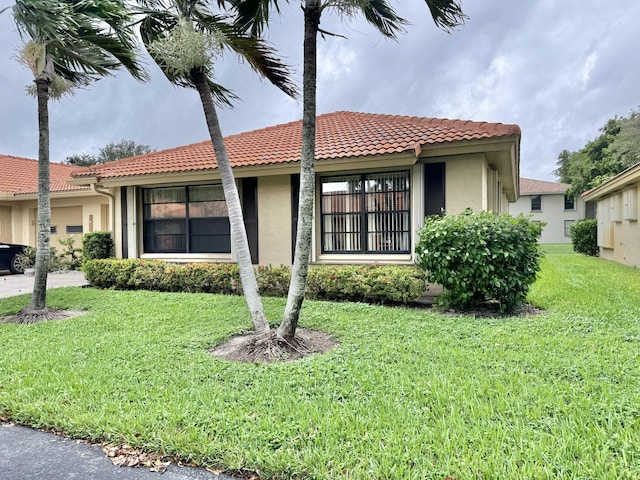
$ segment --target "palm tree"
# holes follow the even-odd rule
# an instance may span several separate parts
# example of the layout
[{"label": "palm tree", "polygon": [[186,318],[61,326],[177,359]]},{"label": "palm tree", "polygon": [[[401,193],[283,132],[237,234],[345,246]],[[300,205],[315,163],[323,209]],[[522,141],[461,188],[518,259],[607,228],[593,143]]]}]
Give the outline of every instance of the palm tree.
[{"label": "palm tree", "polygon": [[170,82],[176,85],[197,90],[199,94],[221,177],[244,295],[249,308],[254,329],[258,337],[266,337],[271,331],[264,312],[251,259],[238,191],[224,142],[216,110],[216,103],[229,105],[234,97],[231,92],[214,81],[213,72],[214,59],[227,48],[247,61],[254,70],[289,95],[296,96],[296,90],[289,80],[287,70],[274,55],[272,49],[255,36],[241,32],[237,27],[228,22],[228,15],[212,13],[207,0],[139,0],[140,12],[144,17],[140,22],[140,30],[144,45]]},{"label": "palm tree", "polygon": [[[283,319],[277,330],[277,336],[291,342],[295,335],[304,298],[312,240],[313,204],[315,193],[315,162],[317,37],[318,33],[329,34],[320,28],[321,14],[327,9],[332,9],[347,17],[353,17],[359,13],[384,36],[395,40],[407,21],[397,15],[395,10],[384,0],[303,0],[304,20],[303,67],[303,101],[302,140],[298,226],[292,276]],[[248,29],[259,35],[269,20],[271,7],[278,9],[277,0],[230,0],[237,14],[237,22],[243,28]],[[465,22],[466,17],[457,0],[425,0],[435,24],[440,28],[448,32]]]},{"label": "palm tree", "polygon": [[145,74],[136,61],[134,37],[130,28],[130,19],[124,0],[17,0],[12,8],[13,16],[21,37],[28,40],[19,55],[19,60],[33,71],[35,88],[30,91],[37,97],[39,135],[38,164],[38,232],[35,280],[30,304],[21,314],[22,323],[26,323],[49,318],[50,313],[46,308],[46,286],[50,255],[50,223],[51,219],[50,196],[48,102],[72,91],[75,87],[83,87],[104,76],[112,75],[114,71],[124,66],[134,77],[141,80],[145,78]]}]

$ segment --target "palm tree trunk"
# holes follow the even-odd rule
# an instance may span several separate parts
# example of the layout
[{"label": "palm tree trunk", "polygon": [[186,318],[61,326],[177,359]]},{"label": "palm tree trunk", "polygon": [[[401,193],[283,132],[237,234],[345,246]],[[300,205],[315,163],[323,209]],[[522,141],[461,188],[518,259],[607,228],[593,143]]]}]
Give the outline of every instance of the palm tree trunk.
[{"label": "palm tree trunk", "polygon": [[284,315],[281,323],[277,330],[278,336],[290,341],[295,335],[304,298],[312,243],[313,211],[313,205],[315,193],[315,153],[316,119],[317,35],[319,27],[321,14],[320,4],[319,0],[306,0],[304,11],[303,84],[303,107],[301,164],[298,221],[298,226],[292,274]]},{"label": "palm tree trunk", "polygon": [[28,311],[43,311],[46,307],[46,290],[50,256],[50,228],[51,218],[50,195],[49,134],[48,104],[50,81],[46,76],[41,76],[35,80],[37,92],[39,138],[38,167],[38,202],[37,206],[38,218],[38,230],[34,285]]},{"label": "palm tree trunk", "polygon": [[243,291],[250,313],[255,332],[259,335],[267,335],[270,331],[270,327],[266,318],[260,296],[254,270],[252,264],[239,196],[232,168],[231,168],[223,138],[216,110],[206,77],[202,72],[195,70],[190,74],[200,96],[206,120],[217,161],[228,210],[232,236],[237,257]]}]

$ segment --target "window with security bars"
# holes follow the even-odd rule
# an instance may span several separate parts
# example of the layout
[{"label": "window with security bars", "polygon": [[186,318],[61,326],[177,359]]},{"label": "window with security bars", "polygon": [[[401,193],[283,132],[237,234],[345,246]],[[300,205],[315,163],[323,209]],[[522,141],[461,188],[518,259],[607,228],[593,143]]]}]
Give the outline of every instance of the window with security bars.
[{"label": "window with security bars", "polygon": [[230,227],[226,203],[221,185],[205,185],[201,186],[173,187],[148,189],[143,190],[143,244],[145,253],[230,253],[231,249]]},{"label": "window with security bars", "polygon": [[408,253],[410,249],[410,183],[409,172],[396,172],[392,173],[351,175],[336,177],[326,177],[321,180],[321,211],[322,249],[323,253]]}]

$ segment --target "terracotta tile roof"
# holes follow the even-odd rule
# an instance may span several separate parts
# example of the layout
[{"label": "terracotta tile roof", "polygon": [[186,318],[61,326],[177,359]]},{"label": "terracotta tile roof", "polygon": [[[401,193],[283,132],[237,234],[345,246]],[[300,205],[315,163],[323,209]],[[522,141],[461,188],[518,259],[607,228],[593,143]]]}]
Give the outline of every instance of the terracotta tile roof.
[{"label": "terracotta tile roof", "polygon": [[[38,161],[36,160],[0,154],[0,192],[17,195],[38,193]],[[89,187],[77,186],[67,183],[67,180],[71,178],[71,173],[79,167],[56,163],[50,163],[51,187],[51,192],[63,192],[88,190]]]},{"label": "terracotta tile roof", "polygon": [[[520,128],[516,125],[494,123],[360,113],[341,111],[318,116],[316,148],[317,159],[321,160],[389,154],[417,150],[426,145],[493,138],[505,136],[520,136]],[[92,167],[88,170],[74,173],[74,177],[95,176],[107,178],[216,169],[217,165],[211,142],[207,141],[156,152]],[[300,160],[302,121],[297,121],[224,137],[231,163],[234,167],[290,163]]]},{"label": "terracotta tile roof", "polygon": [[563,194],[570,188],[570,184],[537,180],[524,178],[520,178],[520,195],[545,194]]}]

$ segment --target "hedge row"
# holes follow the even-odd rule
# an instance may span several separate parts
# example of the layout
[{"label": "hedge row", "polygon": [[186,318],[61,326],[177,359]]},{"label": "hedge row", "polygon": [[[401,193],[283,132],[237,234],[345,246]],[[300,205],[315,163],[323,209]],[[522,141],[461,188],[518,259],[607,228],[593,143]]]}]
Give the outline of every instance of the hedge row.
[{"label": "hedge row", "polygon": [[[175,264],[156,260],[134,259],[97,259],[84,262],[83,270],[89,283],[94,287],[127,290],[141,289],[168,292],[193,292],[242,295],[238,265],[234,264],[217,264],[201,263]],[[424,274],[415,266],[362,265],[346,265],[342,266],[312,266],[308,274],[307,298],[322,300],[343,301],[357,301],[376,304],[409,304],[418,299],[425,291]],[[288,266],[258,266],[255,271],[261,294],[267,296],[286,296],[291,273]]]}]

